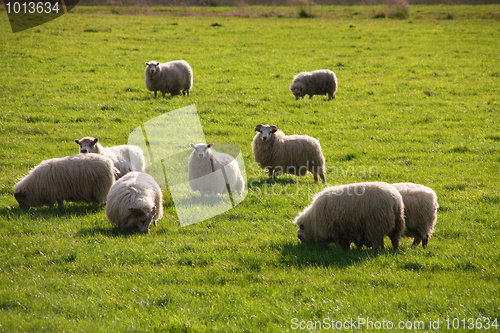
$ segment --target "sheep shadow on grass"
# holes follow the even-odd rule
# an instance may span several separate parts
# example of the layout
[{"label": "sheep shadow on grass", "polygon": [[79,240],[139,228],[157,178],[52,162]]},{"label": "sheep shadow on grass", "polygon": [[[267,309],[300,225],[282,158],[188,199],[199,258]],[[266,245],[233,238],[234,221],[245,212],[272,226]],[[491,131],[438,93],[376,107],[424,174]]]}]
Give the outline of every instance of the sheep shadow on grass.
[{"label": "sheep shadow on grass", "polygon": [[83,228],[78,231],[75,235],[77,237],[87,237],[104,236],[110,238],[120,238],[120,237],[124,238],[144,235],[139,232],[139,230],[134,228],[132,229],[123,230],[116,226],[111,226],[109,227],[99,227]]},{"label": "sheep shadow on grass", "polygon": [[55,205],[51,207],[31,207],[27,209],[22,209],[18,206],[9,207],[0,209],[0,215],[9,217],[13,217],[28,216],[34,218],[50,219],[55,217],[72,216],[76,217],[85,216],[92,214],[97,213],[105,208],[101,206],[95,210],[91,205],[81,204],[66,204],[62,207]]},{"label": "sheep shadow on grass", "polygon": [[358,249],[353,245],[350,250],[343,249],[332,244],[316,243],[307,243],[287,242],[282,249],[282,257],[281,262],[288,266],[306,267],[309,266],[332,267],[336,267],[340,268],[347,267],[374,257],[383,253],[390,252],[392,253],[392,249],[381,250],[375,255],[371,249],[365,247]]}]

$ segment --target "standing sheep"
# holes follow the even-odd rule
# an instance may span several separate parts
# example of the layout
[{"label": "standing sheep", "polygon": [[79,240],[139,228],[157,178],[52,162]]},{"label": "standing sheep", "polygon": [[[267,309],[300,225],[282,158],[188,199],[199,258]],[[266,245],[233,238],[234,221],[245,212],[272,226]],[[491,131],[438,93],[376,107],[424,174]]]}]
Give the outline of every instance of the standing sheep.
[{"label": "standing sheep", "polygon": [[384,249],[384,236],[388,235],[391,239],[394,250],[398,249],[400,239],[405,227],[402,196],[395,188],[385,182],[365,182],[360,183],[330,187],[315,195],[311,204],[307,207],[295,218],[294,222],[299,228],[297,235],[302,242],[312,241],[317,242],[332,242],[346,249],[350,249],[350,243],[354,242],[357,246],[364,244],[372,247],[375,253],[380,248]]},{"label": "standing sheep", "polygon": [[391,185],[398,190],[402,196],[404,204],[405,220],[406,228],[403,236],[410,237],[414,237],[414,241],[411,247],[417,247],[421,241],[424,248],[427,246],[429,238],[434,231],[434,227],[437,217],[437,210],[438,206],[436,193],[430,188],[423,185],[411,183],[396,183]]},{"label": "standing sheep", "polygon": [[100,154],[108,157],[113,161],[114,165],[118,170],[117,179],[132,171],[144,172],[145,168],[145,160],[143,151],[140,147],[132,145],[123,145],[111,147],[104,147],[98,142],[99,138],[85,137],[80,140],[75,139],[75,143],[79,144],[81,154],[85,154],[89,153]]},{"label": "standing sheep", "polygon": [[93,207],[97,208],[99,204],[105,205],[108,192],[115,181],[115,169],[111,160],[107,157],[95,154],[85,155],[80,154],[71,156],[46,160],[36,167],[15,186],[15,197],[22,209],[26,209],[30,207],[46,206],[52,206],[56,201],[61,208],[64,200],[69,201],[93,203]]},{"label": "standing sheep", "polygon": [[227,193],[227,189],[226,184],[228,184],[232,192],[236,191],[240,196],[243,192],[245,187],[245,183],[237,161],[231,156],[227,154],[218,152],[212,149],[213,143],[207,144],[196,144],[191,143],[190,146],[194,149],[189,158],[188,171],[188,179],[190,188],[194,191],[198,191],[202,194],[214,195]]},{"label": "standing sheep", "polygon": [[319,70],[311,72],[304,72],[297,74],[294,78],[290,88],[296,99],[298,100],[308,94],[310,99],[315,95],[324,95],[328,94],[328,100],[334,98],[337,90],[337,79],[334,73],[329,70]]},{"label": "standing sheep", "polygon": [[146,173],[138,172],[130,172],[115,183],[111,188],[107,197],[106,214],[109,221],[117,225],[122,229],[129,229],[137,226],[141,233],[148,233],[151,222],[156,226],[158,220],[163,217],[162,193],[160,187],[152,176]]},{"label": "standing sheep", "polygon": [[260,124],[255,127],[255,131],[259,132],[253,139],[252,145],[255,161],[262,170],[268,169],[269,173],[269,179],[273,180],[273,171],[275,180],[278,173],[286,173],[300,176],[304,176],[308,171],[312,173],[315,182],[318,182],[318,175],[320,176],[323,184],[325,184],[324,170],[325,160],[318,140],[306,135],[295,135],[287,136],[274,125],[264,125]]},{"label": "standing sheep", "polygon": [[164,99],[166,93],[170,93],[172,95],[180,95],[180,94],[189,96],[193,85],[193,71],[189,64],[186,61],[180,60],[161,64],[155,61],[146,62],[147,67],[145,69],[145,83],[148,90],[153,91],[156,99],[157,91],[161,91]]}]

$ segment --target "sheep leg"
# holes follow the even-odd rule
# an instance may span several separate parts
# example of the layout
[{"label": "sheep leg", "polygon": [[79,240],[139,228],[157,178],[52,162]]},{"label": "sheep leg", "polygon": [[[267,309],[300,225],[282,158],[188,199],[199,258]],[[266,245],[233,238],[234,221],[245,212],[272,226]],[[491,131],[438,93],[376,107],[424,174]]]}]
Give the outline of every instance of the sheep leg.
[{"label": "sheep leg", "polygon": [[[272,180],[273,180],[273,169],[271,168],[269,168],[269,179]],[[275,180],[275,177],[274,178]]]},{"label": "sheep leg", "polygon": [[322,184],[326,184],[326,182],[325,178],[324,173],[320,173],[320,177],[322,181]]},{"label": "sheep leg", "polygon": [[155,99],[157,96],[157,91],[155,89],[154,94]]},{"label": "sheep leg", "polygon": [[162,92],[162,97],[165,98],[165,92]]},{"label": "sheep leg", "polygon": [[345,239],[341,239],[340,241],[335,242],[336,246],[340,246],[341,247],[345,250],[349,250],[350,248],[350,244],[351,242]]},{"label": "sheep leg", "polygon": [[424,248],[427,247],[429,238],[429,235],[426,235],[424,239],[423,237],[422,244],[422,245]]},{"label": "sheep leg", "polygon": [[388,237],[390,237],[393,247],[394,251],[397,251],[399,247],[399,238],[395,235],[391,235]]},{"label": "sheep leg", "polygon": [[[420,243],[422,240],[422,238],[418,236],[417,235],[414,239],[413,244],[412,242],[412,247],[417,247]],[[426,241],[424,240],[425,241],[421,243],[423,243]],[[423,246],[425,247],[424,244]]]},{"label": "sheep leg", "polygon": [[59,210],[60,209],[64,208],[64,202],[63,200],[59,200],[57,201],[58,205]]}]

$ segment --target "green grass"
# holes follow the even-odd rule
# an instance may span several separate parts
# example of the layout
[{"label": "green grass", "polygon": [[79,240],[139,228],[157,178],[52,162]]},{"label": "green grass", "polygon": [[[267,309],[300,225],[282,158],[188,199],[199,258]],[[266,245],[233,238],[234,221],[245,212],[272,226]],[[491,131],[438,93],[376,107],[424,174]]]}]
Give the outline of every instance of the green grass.
[{"label": "green grass", "polygon": [[[299,19],[293,8],[256,8],[256,15],[240,17],[228,9],[179,8],[177,14],[155,11],[133,15],[115,15],[107,8],[84,8],[31,30],[12,34],[6,18],[0,20],[0,216],[0,330],[9,332],[84,331],[292,331],[294,319],[308,321],[364,319],[426,323],[425,331],[447,331],[444,319],[500,318],[500,246],[499,181],[500,172],[499,21],[500,6],[489,6],[411,6],[409,20],[371,19],[372,7],[312,7],[313,18]],[[164,190],[165,216],[148,235],[120,231],[107,221],[104,207],[95,212],[85,204],[66,203],[65,208],[39,208],[21,212],[12,194],[15,183],[42,160],[77,153],[78,146],[72,140],[88,135],[99,137],[104,145],[125,144],[131,131],[153,117],[195,103],[208,141],[235,143],[241,147],[249,183],[248,197],[233,210],[195,225],[180,228],[170,193]],[[275,124],[287,134],[308,134],[320,140],[327,163],[326,181],[332,185],[363,181],[417,182],[434,188],[440,205],[436,229],[427,249],[411,249],[411,239],[403,239],[399,252],[393,255],[388,238],[385,251],[373,256],[370,249],[343,251],[334,246],[301,245],[291,221],[322,187],[313,183],[311,174],[303,178],[282,175],[276,183],[267,183],[267,173],[256,168],[251,147],[255,124]],[[183,58],[193,66],[195,81],[191,97],[155,98],[143,85],[145,61],[166,61]],[[336,100],[328,101],[322,95],[296,102],[288,87],[295,73],[323,68],[334,70],[340,82]],[[440,329],[431,329],[429,322],[440,320]],[[290,10],[292,15],[275,15]],[[353,331],[374,331],[363,327]]]}]

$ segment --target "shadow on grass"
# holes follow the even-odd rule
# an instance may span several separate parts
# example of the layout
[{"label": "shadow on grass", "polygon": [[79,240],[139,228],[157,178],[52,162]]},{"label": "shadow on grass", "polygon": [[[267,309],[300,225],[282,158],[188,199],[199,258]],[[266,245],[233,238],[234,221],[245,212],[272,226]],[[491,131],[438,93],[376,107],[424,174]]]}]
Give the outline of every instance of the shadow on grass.
[{"label": "shadow on grass", "polygon": [[295,185],[297,184],[296,180],[289,178],[279,178],[275,180],[269,180],[269,178],[264,178],[266,179],[257,180],[253,180],[249,182],[249,186],[254,187],[252,188],[258,187],[260,188],[270,186],[274,184],[278,184],[283,186],[290,185]]},{"label": "shadow on grass", "polygon": [[8,218],[26,216],[32,218],[39,218],[48,219],[56,217],[71,216],[77,217],[84,216],[97,213],[105,208],[102,206],[97,209],[93,209],[91,205],[81,204],[83,205],[67,205],[67,204],[63,207],[59,207],[56,205],[52,207],[31,207],[27,209],[22,209],[18,206],[4,208],[0,209],[0,215],[5,216]]},{"label": "shadow on grass", "polygon": [[112,226],[108,228],[101,227],[83,228],[78,231],[75,235],[77,237],[91,237],[102,236],[110,238],[117,238],[121,237],[126,238],[134,236],[138,236],[142,235],[138,229],[132,228],[134,229],[123,230],[118,227]]},{"label": "shadow on grass", "polygon": [[291,243],[291,242],[284,245],[282,251],[282,263],[286,265],[301,267],[313,266],[336,267],[342,268],[351,266],[355,264],[389,251],[388,249],[382,250],[375,254],[371,250],[364,247],[362,249],[358,249],[353,245],[350,250],[345,250],[334,245],[310,243]]}]

